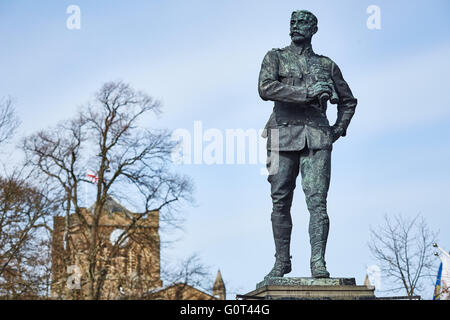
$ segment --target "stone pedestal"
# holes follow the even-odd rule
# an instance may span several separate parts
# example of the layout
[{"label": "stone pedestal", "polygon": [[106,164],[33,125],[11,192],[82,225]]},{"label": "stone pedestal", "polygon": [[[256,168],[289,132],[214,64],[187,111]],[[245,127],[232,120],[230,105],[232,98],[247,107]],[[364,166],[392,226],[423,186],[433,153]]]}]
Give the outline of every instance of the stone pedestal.
[{"label": "stone pedestal", "polygon": [[305,278],[272,277],[265,280],[257,284],[256,289],[241,297],[247,300],[273,299],[306,300],[356,300],[375,299],[374,292],[375,288],[371,286],[357,285],[354,278],[329,278],[325,279]]}]

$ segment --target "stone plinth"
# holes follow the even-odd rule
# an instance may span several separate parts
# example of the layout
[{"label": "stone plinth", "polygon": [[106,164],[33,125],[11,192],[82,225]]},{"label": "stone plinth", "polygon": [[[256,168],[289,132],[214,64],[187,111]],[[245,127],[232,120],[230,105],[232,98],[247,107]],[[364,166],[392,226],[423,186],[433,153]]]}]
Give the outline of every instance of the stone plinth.
[{"label": "stone plinth", "polygon": [[246,300],[259,299],[287,299],[310,300],[351,300],[374,299],[374,286],[356,285],[355,278],[324,278],[320,279],[310,278],[295,278],[273,277],[264,280],[256,285],[256,290],[250,292],[243,296]]}]

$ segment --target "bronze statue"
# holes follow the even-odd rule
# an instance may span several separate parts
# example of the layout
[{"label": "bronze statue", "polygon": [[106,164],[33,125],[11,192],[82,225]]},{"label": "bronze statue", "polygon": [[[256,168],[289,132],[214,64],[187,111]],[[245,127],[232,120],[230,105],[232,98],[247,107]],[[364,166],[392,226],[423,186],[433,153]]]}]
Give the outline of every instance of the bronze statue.
[{"label": "bronze statue", "polygon": [[[355,111],[357,103],[339,68],[330,58],[315,54],[311,46],[311,38],[318,30],[316,17],[309,11],[293,11],[290,22],[290,35],[293,43],[283,49],[273,49],[266,54],[262,63],[259,79],[259,94],[262,99],[274,101],[274,109],[266,125],[263,136],[268,138],[267,144],[269,177],[273,207],[271,219],[276,252],[276,260],[273,268],[266,277],[281,277],[291,271],[290,241],[291,237],[292,223],[290,211],[297,177],[300,171],[307,205],[310,215],[309,231],[311,248],[310,264],[313,278],[329,278],[329,273],[326,268],[325,253],[329,227],[326,202],[330,179],[330,166],[332,145],[339,137],[344,136]],[[326,116],[327,100],[337,105],[337,121],[331,127]]]}]

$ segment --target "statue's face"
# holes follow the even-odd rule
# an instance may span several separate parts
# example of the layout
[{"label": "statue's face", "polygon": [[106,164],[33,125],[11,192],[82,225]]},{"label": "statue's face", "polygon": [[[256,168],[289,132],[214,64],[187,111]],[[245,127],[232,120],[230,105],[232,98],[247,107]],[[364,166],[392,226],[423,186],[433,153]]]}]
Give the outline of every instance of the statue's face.
[{"label": "statue's face", "polygon": [[296,13],[292,15],[290,23],[290,34],[292,41],[297,42],[301,42],[307,39],[311,39],[313,35],[317,32],[317,26],[313,19],[309,15],[305,13],[301,12],[300,13]]}]

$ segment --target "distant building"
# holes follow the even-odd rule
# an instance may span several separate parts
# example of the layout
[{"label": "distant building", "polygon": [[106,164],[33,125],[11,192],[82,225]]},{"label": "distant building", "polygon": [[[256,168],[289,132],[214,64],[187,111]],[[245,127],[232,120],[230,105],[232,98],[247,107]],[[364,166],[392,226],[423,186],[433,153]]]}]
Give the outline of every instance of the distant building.
[{"label": "distant building", "polygon": [[146,297],[147,299],[172,300],[226,300],[226,291],[225,287],[220,271],[218,271],[211,295],[200,290],[187,284],[179,283],[173,284],[163,288],[159,288],[148,293]]},{"label": "distant building", "polygon": [[[133,232],[118,248],[116,254],[112,254],[113,244],[134,219],[138,219],[139,215],[128,210],[110,197],[105,204],[104,211],[100,217],[98,238],[99,244],[97,255],[97,270],[103,270],[109,257],[113,256],[104,282],[101,299],[131,299],[135,298],[172,300],[173,299],[225,299],[225,287],[219,271],[213,291],[213,295],[201,291],[186,284],[179,283],[164,287],[160,275],[160,250],[159,223],[159,211],[153,211],[144,219],[139,219]],[[88,285],[87,281],[89,273],[88,258],[88,233],[77,214],[71,214],[69,218],[68,228],[64,217],[55,217],[52,241],[52,283],[51,290],[53,298],[68,299],[86,299],[88,292]],[[92,207],[88,209],[82,208],[81,212],[82,218],[88,222],[92,221]],[[64,239],[67,234],[68,246],[64,249]],[[79,287],[77,280],[79,274]]]}]

